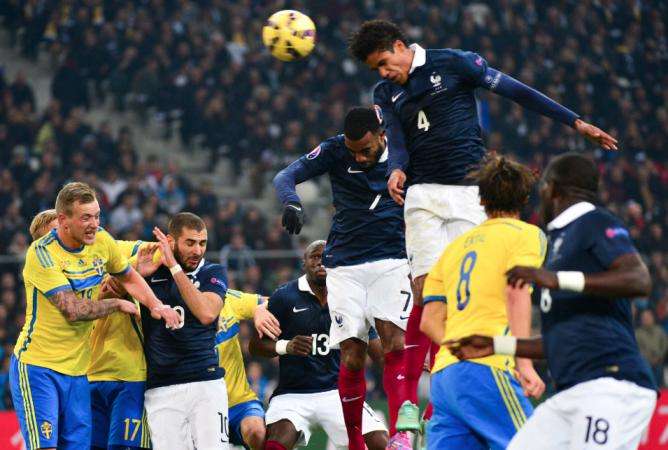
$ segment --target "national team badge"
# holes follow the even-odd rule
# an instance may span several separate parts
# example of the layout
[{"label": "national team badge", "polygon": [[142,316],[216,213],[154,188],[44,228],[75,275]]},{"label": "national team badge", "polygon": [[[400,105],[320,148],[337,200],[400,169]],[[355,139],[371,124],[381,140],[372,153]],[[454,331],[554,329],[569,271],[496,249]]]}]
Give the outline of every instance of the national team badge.
[{"label": "national team badge", "polygon": [[41,425],[40,424],[40,429],[41,433],[45,439],[50,439],[52,435],[53,431],[53,428],[51,423],[47,421],[43,421]]},{"label": "national team badge", "polygon": [[319,145],[309,153],[305,156],[308,160],[312,160],[318,157],[321,152],[321,146]]},{"label": "national team badge", "polygon": [[341,328],[343,325],[343,317],[340,315],[336,314],[334,318],[335,318],[335,322],[336,322],[339,328]]},{"label": "national team badge", "polygon": [[101,276],[105,274],[104,266],[104,262],[101,258],[97,257],[96,256],[93,260],[93,267],[98,275]]}]

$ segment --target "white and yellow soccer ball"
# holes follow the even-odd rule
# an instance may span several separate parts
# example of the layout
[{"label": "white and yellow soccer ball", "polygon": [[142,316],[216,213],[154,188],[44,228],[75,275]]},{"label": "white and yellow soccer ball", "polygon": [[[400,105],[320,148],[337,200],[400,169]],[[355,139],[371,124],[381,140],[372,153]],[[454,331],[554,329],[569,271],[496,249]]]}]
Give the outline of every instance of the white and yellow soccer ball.
[{"label": "white and yellow soccer ball", "polygon": [[304,58],[311,53],[315,45],[316,33],[316,28],[314,22],[306,15],[298,11],[292,10],[282,10],[273,14],[267,21],[263,29],[262,34],[263,42],[273,56],[282,61],[288,62]]}]

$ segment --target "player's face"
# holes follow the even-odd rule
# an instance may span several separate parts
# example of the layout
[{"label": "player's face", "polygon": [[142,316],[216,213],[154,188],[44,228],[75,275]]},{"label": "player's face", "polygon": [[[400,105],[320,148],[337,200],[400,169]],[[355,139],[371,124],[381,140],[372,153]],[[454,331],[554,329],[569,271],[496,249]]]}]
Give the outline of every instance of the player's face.
[{"label": "player's face", "polygon": [[307,279],[315,284],[322,286],[326,285],[326,271],[322,263],[322,257],[324,250],[324,246],[317,246],[308,253],[305,257],[304,263]]},{"label": "player's face", "polygon": [[100,209],[99,204],[96,199],[95,201],[87,203],[74,202],[71,215],[59,214],[58,221],[58,227],[63,229],[63,231],[77,246],[88,245],[92,245],[95,241],[96,234],[100,223]]},{"label": "player's face", "polygon": [[177,261],[183,268],[186,272],[190,272],[196,269],[205,254],[207,245],[207,229],[199,231],[188,228],[183,228],[180,234],[174,242],[174,255]]},{"label": "player's face", "polygon": [[407,82],[412,61],[413,53],[402,41],[395,41],[392,50],[378,50],[368,55],[366,61],[367,66],[372,70],[377,71],[382,78],[393,82],[402,85]]},{"label": "player's face", "polygon": [[357,164],[365,169],[369,169],[377,164],[385,148],[385,136],[384,132],[377,133],[373,133],[369,131],[360,139],[355,141],[345,138],[345,144]]}]

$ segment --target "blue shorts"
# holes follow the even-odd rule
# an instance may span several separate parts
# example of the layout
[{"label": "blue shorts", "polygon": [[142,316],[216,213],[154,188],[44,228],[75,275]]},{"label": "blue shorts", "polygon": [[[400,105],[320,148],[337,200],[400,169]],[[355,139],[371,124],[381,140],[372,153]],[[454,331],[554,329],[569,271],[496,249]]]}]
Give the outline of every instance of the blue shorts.
[{"label": "blue shorts", "polygon": [[228,410],[229,418],[230,442],[234,445],[240,446],[245,445],[241,432],[241,423],[244,418],[249,417],[259,417],[264,419],[265,413],[262,403],[258,400],[252,400],[235,405]]},{"label": "blue shorts", "polygon": [[92,435],[92,446],[106,448],[111,445],[146,448],[150,448],[150,438],[144,410],[144,400],[145,382],[105,381],[90,382],[91,403],[93,420]]},{"label": "blue shorts", "polygon": [[474,450],[504,450],[514,435],[532,413],[533,409],[528,399],[524,395],[518,382],[509,372],[472,362],[462,361],[451,365],[433,375],[431,381],[431,395],[434,411],[429,427],[427,441],[429,450],[457,450],[461,449]]},{"label": "blue shorts", "polygon": [[50,447],[67,450],[77,450],[89,448],[91,440],[91,420],[89,387],[86,376],[74,376],[66,375],[44,367],[22,363],[11,355],[9,379],[13,403],[19,421],[22,434],[28,450]]}]

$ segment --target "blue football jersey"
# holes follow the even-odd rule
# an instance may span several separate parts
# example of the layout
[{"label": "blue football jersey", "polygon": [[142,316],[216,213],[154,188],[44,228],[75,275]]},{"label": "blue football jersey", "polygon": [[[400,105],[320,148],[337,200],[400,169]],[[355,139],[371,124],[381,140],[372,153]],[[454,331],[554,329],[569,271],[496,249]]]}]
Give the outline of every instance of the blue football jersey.
[{"label": "blue football jersey", "polygon": [[[142,307],[142,323],[144,338],[144,348],[147,366],[147,376],[146,387],[150,388],[176,384],[217,379],[223,377],[225,371],[219,367],[215,344],[217,321],[204,326],[190,311],[182,297],[168,269],[162,265],[154,274],[146,279],[153,292],[163,303],[183,312],[184,324],[182,328],[173,331],[166,328],[164,321],[153,319],[146,308]],[[205,262],[203,259],[198,268],[187,275],[201,292],[214,292],[224,299],[227,290],[225,270],[221,265]]]},{"label": "blue football jersey", "polygon": [[[543,289],[540,304],[542,315],[542,331],[544,346],[549,368],[558,390],[562,390],[582,382],[602,377],[610,377],[633,382],[643,387],[656,389],[649,367],[639,352],[633,328],[630,300],[605,298],[576,292]],[[637,252],[626,229],[617,218],[607,211],[586,202],[581,202],[568,209],[548,225],[549,243],[546,268],[552,271],[581,271],[585,273],[594,273],[608,270],[613,262],[620,256]]]},{"label": "blue football jersey", "polygon": [[324,141],[314,150],[300,158],[278,174],[275,181],[281,202],[300,201],[294,189],[294,185],[326,173],[330,176],[335,213],[323,257],[323,263],[326,267],[349,266],[379,260],[396,258],[401,259],[406,258],[404,232],[403,209],[389,195],[387,188],[387,148],[374,168],[365,169],[358,165],[344,144],[344,135],[339,135]]},{"label": "blue football jersey", "polygon": [[[340,358],[340,350],[330,348],[329,335],[331,320],[328,305],[322,306],[311,290],[305,275],[278,288],[272,295],[268,303],[268,309],[280,322],[282,332],[278,339],[289,340],[298,335],[311,336],[313,339],[312,354],[306,357],[290,355],[279,356],[279,382],[272,396],[288,393],[313,393],[337,389]],[[377,339],[378,335],[373,326],[369,331],[369,340]]]}]

